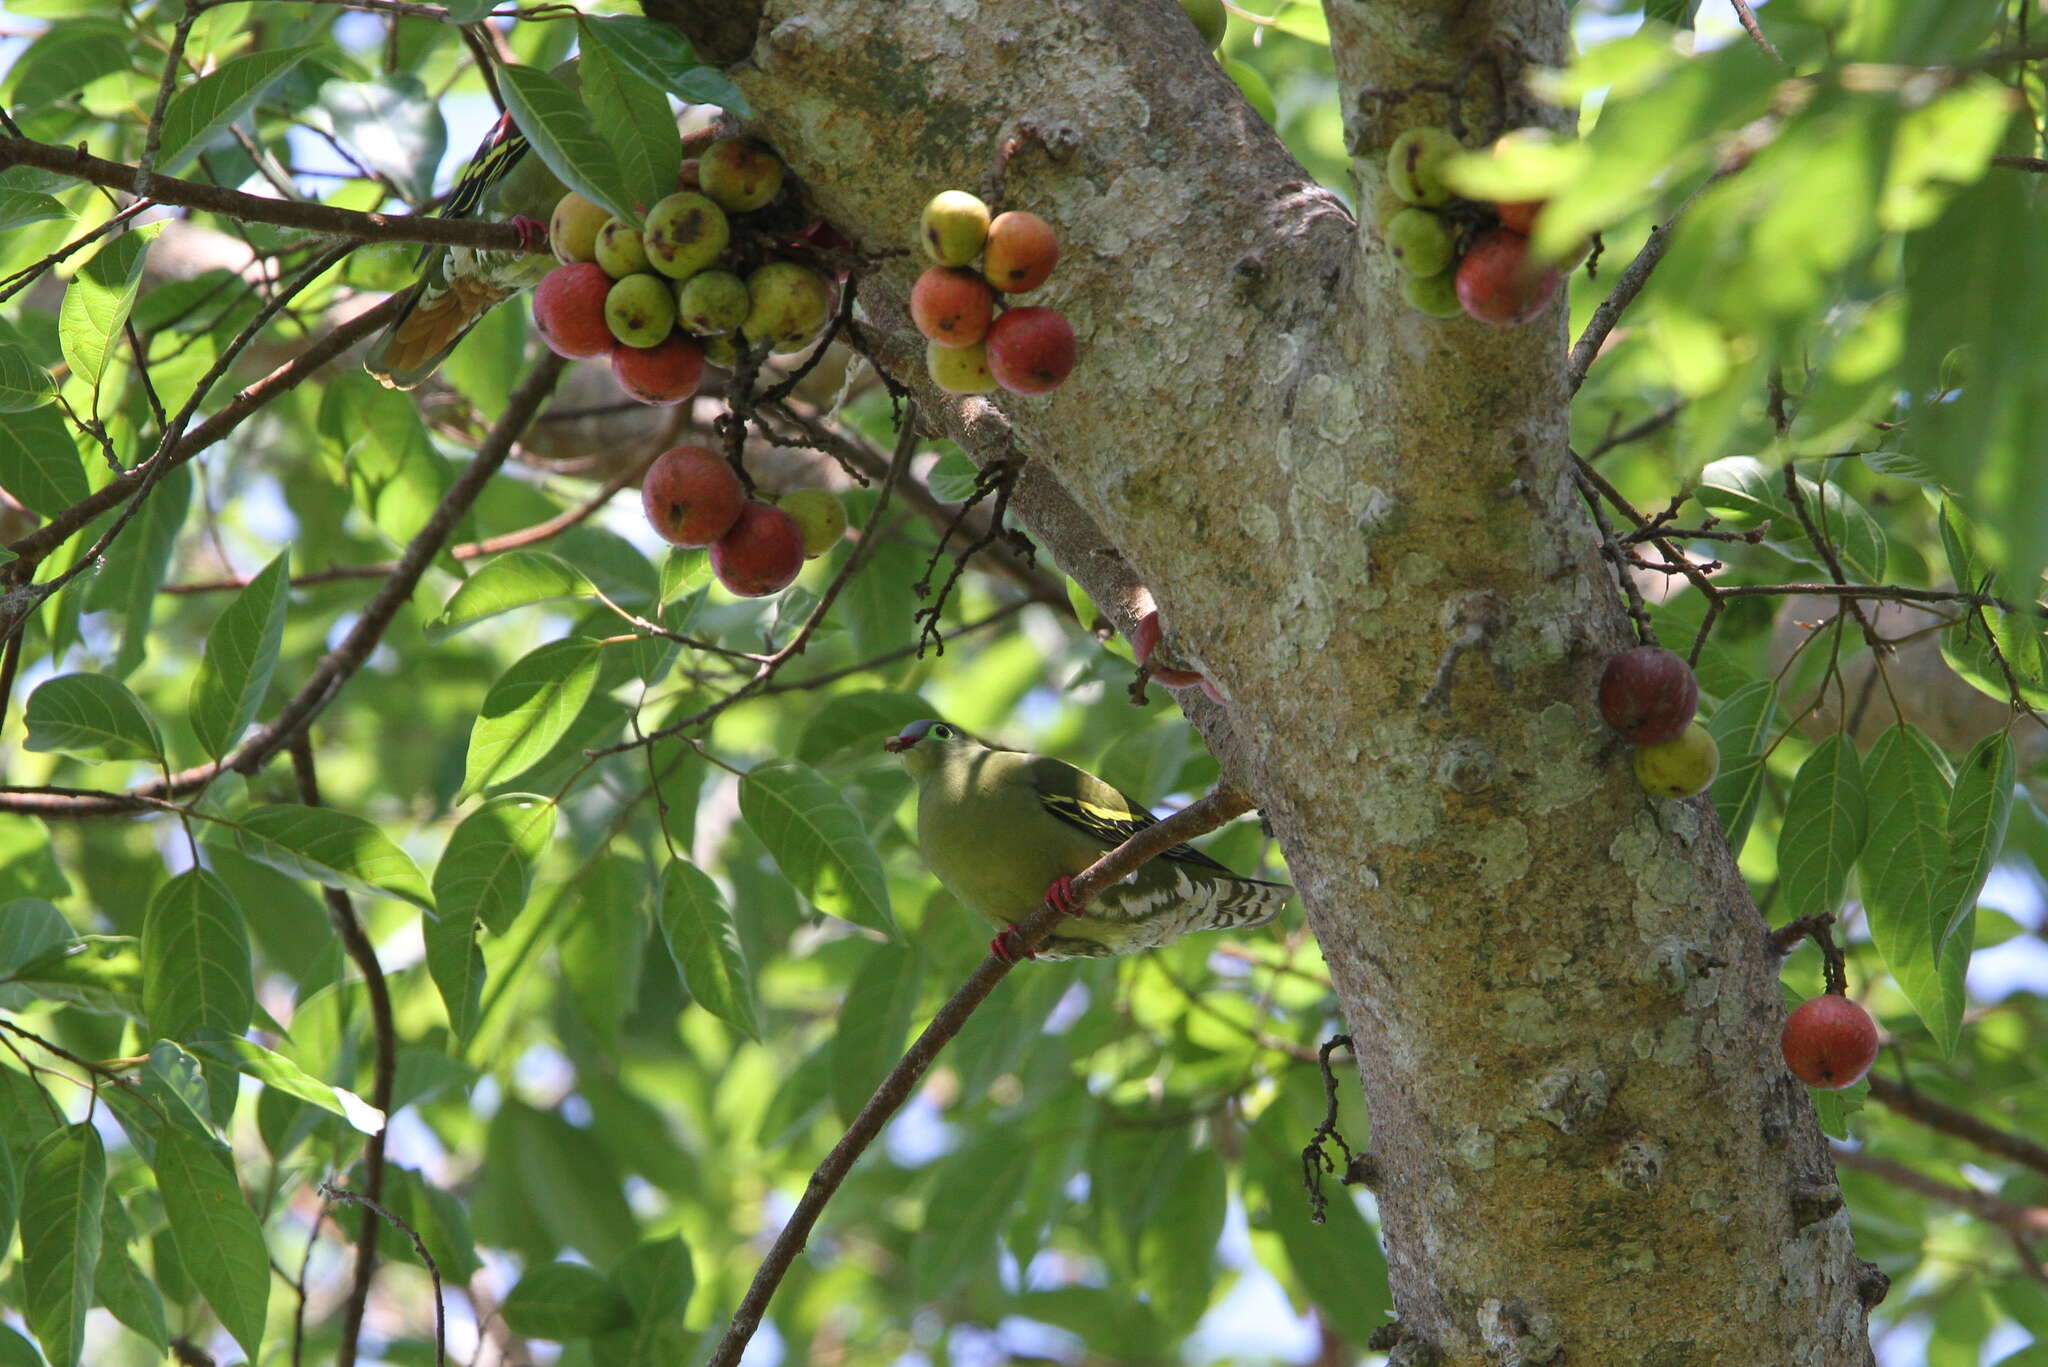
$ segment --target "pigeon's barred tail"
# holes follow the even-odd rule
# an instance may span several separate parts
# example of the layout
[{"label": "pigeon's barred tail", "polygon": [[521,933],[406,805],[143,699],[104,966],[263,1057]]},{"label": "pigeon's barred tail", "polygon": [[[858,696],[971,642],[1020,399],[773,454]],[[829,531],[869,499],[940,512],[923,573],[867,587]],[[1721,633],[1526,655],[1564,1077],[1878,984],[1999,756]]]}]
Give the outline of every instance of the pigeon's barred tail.
[{"label": "pigeon's barred tail", "polygon": [[1162,861],[1152,867],[1171,870],[1172,882],[1144,884],[1136,880],[1108,888],[1083,915],[1123,925],[1154,925],[1167,934],[1157,944],[1191,931],[1249,927],[1265,923],[1279,913],[1293,893],[1291,886],[1248,879],[1210,875],[1198,866]]}]

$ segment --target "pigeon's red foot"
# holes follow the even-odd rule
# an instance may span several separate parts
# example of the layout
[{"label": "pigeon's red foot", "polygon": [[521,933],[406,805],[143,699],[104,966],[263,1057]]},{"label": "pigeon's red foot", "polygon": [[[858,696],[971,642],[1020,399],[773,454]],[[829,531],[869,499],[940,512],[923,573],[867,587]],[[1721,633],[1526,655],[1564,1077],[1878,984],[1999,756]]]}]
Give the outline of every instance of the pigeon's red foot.
[{"label": "pigeon's red foot", "polygon": [[1079,910],[1074,903],[1074,896],[1071,877],[1063,876],[1054,881],[1048,888],[1045,894],[1045,901],[1063,914],[1070,915],[1080,915]]},{"label": "pigeon's red foot", "polygon": [[533,218],[521,215],[512,217],[509,222],[518,235],[521,248],[528,252],[536,252],[546,249],[548,241],[548,230],[546,224]]},{"label": "pigeon's red foot", "polygon": [[1015,928],[1010,926],[990,940],[989,947],[991,954],[1003,962],[1013,964],[1023,959],[1036,959],[1036,950],[1023,950],[1020,939]]}]

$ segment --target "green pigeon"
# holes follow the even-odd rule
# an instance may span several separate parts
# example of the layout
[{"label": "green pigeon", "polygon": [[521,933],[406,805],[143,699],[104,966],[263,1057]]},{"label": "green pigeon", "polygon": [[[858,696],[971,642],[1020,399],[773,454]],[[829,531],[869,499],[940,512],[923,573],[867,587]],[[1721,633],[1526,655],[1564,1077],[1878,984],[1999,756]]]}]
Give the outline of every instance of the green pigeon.
[{"label": "green pigeon", "polygon": [[[380,335],[365,359],[365,369],[387,388],[412,389],[428,378],[487,311],[507,298],[535,284],[558,264],[551,255],[529,250],[515,253],[435,246],[421,254],[419,278],[408,289],[401,312]],[[530,145],[507,112],[498,121],[462,171],[439,216],[457,218],[508,216],[529,249],[546,241],[546,221],[567,190]]]},{"label": "green pigeon", "polygon": [[1271,920],[1293,894],[1291,886],[1242,877],[1186,843],[1175,846],[1102,893],[1079,914],[1071,910],[1071,879],[1137,831],[1158,823],[1145,807],[1091,774],[1055,758],[988,748],[953,725],[930,719],[913,722],[883,747],[899,755],[918,788],[918,844],[930,870],[953,896],[1000,929],[989,948],[999,958],[1014,963],[1019,947],[1014,927],[1045,901],[1074,915],[1031,956],[1055,960],[1131,953],[1164,945],[1191,931],[1255,926]]}]

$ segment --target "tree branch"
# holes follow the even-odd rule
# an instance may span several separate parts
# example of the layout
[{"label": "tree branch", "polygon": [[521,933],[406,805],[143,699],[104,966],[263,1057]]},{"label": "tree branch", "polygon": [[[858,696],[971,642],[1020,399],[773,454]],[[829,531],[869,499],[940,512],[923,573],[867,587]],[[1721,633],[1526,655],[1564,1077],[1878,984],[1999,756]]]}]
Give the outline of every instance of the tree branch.
[{"label": "tree branch", "polygon": [[1939,1102],[1896,1080],[1874,1073],[1868,1077],[1870,1097],[1894,1111],[1937,1131],[1962,1139],[2026,1167],[2043,1176],[2048,1176],[2048,1148],[2022,1136],[1997,1128],[1964,1111]]},{"label": "tree branch", "polygon": [[262,222],[360,242],[415,243],[511,252],[528,250],[510,223],[350,211],[322,204],[277,199],[142,171],[139,167],[96,157],[80,149],[44,143],[23,137],[0,135],[0,170],[16,165],[30,166],[139,196],[146,182],[148,197],[156,202],[204,211],[247,222]]},{"label": "tree branch", "polygon": [[[945,1004],[881,1083],[810,1179],[806,1191],[775,1240],[707,1366],[736,1367],[779,1285],[825,1208],[858,1159],[910,1095],[939,1052],[1014,965],[990,953]],[[1100,858],[1072,880],[1072,903],[1077,912],[1104,890],[1170,848],[1216,828],[1252,809],[1251,799],[1237,789],[1221,787],[1169,818],[1142,830]],[[1043,903],[1016,928],[1020,960],[1051,934],[1067,914]]]}]

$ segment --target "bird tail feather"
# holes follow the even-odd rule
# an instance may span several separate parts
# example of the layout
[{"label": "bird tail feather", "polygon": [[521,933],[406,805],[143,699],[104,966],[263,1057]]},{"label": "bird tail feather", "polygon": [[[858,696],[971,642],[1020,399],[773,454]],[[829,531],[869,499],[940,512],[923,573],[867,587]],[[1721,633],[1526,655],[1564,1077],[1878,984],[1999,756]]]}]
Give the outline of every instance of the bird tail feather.
[{"label": "bird tail feather", "polygon": [[406,306],[380,336],[366,357],[365,369],[387,388],[409,390],[426,380],[489,309],[511,292],[473,277],[457,277],[438,290],[426,279],[413,286]]}]

